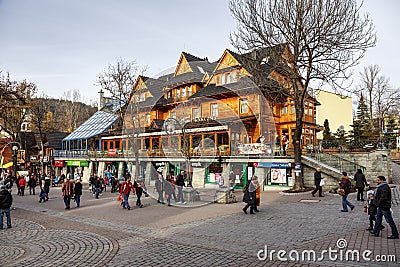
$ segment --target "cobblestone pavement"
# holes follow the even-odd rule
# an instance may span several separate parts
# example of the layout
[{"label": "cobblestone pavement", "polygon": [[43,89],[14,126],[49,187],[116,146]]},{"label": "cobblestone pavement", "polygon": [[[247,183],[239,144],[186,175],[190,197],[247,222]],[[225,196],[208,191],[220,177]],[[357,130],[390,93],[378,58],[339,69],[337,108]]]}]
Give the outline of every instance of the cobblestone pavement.
[{"label": "cobblestone pavement", "polygon": [[[356,195],[352,194],[348,197],[356,206],[356,210],[346,213],[339,212],[341,205],[340,197],[327,194],[326,198],[314,198],[307,194],[285,196],[275,192],[262,192],[261,212],[255,215],[245,215],[241,210],[243,203],[225,205],[221,204],[212,204],[194,208],[169,207],[158,204],[151,198],[144,199],[145,207],[141,209],[135,207],[130,211],[121,209],[116,201],[116,194],[106,193],[97,201],[85,190],[81,209],[64,210],[59,188],[52,188],[50,193],[51,199],[45,203],[37,203],[37,196],[14,196],[14,208],[12,212],[13,228],[0,231],[0,266],[188,266],[374,266],[379,266],[378,261],[366,262],[360,253],[360,261],[345,260],[346,252],[371,250],[371,259],[378,255],[386,256],[395,255],[397,263],[382,263],[382,266],[398,266],[400,259],[400,240],[389,240],[385,237],[390,234],[387,224],[379,238],[370,236],[365,230],[369,222],[366,214],[362,211],[364,203],[354,201]],[[330,248],[338,250],[338,255],[343,254],[343,259],[329,260],[327,253],[321,261],[314,260],[282,261],[278,260],[276,250],[286,250],[286,259],[291,250],[294,257],[297,253],[301,256],[304,251],[315,251],[318,257],[322,251]],[[400,230],[400,192],[397,186],[393,191],[394,200],[393,205],[394,218]],[[266,248],[268,256],[274,250],[273,259],[258,260],[257,253]],[[136,199],[131,197],[131,205]],[[237,192],[237,199],[242,197]]]}]

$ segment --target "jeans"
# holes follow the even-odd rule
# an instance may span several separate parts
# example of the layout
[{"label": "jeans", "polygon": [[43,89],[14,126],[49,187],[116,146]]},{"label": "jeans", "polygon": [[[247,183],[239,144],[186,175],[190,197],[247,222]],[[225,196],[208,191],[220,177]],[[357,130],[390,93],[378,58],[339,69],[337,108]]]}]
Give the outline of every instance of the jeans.
[{"label": "jeans", "polygon": [[35,187],[34,186],[30,186],[29,189],[30,196],[32,193],[32,191],[34,196],[35,194]]},{"label": "jeans", "polygon": [[357,193],[357,201],[365,200],[364,199],[363,192],[364,188],[362,187],[357,187],[358,192]]},{"label": "jeans", "polygon": [[68,210],[70,207],[71,196],[69,195],[65,195],[64,198],[64,199],[65,206]]},{"label": "jeans", "polygon": [[344,211],[348,211],[347,205],[348,206],[351,208],[354,208],[355,207],[352,203],[347,200],[347,196],[349,195],[343,195],[342,198],[342,205],[343,209],[342,210]]},{"label": "jeans", "polygon": [[99,188],[95,188],[95,198],[99,198],[100,190]]},{"label": "jeans", "polygon": [[382,225],[382,217],[385,217],[386,222],[388,223],[391,228],[392,234],[392,236],[399,237],[399,233],[397,229],[396,225],[392,217],[391,211],[389,210],[382,210],[382,209],[378,207],[377,210],[376,221],[375,225],[374,230],[375,235],[379,235]]},{"label": "jeans", "polygon": [[74,197],[77,207],[80,207],[80,197],[82,196],[78,195],[80,196],[76,195],[75,194],[75,199]]},{"label": "jeans", "polygon": [[129,197],[129,194],[123,194],[123,200],[124,198],[123,203],[123,207],[130,208],[128,201]]},{"label": "jeans", "polygon": [[177,186],[178,190],[177,202],[185,202],[184,199],[182,189],[184,187],[180,186]]},{"label": "jeans", "polygon": [[0,227],[2,230],[3,226],[3,216],[4,212],[6,214],[7,222],[7,227],[11,228],[11,219],[10,208],[6,209],[0,209]]}]

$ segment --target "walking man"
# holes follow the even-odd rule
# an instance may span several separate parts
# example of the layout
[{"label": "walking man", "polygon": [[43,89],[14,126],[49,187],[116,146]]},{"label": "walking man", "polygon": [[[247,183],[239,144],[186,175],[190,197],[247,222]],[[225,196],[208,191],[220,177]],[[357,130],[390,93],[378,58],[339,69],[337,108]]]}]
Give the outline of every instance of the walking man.
[{"label": "walking man", "polygon": [[364,188],[364,184],[366,186],[368,186],[368,184],[366,180],[365,175],[363,174],[361,169],[358,169],[354,177],[355,183],[356,181],[356,186],[358,191],[357,196],[357,201],[365,201],[364,198],[363,192]]},{"label": "walking man", "polygon": [[392,217],[391,210],[390,212],[392,199],[391,196],[391,190],[388,185],[384,176],[378,176],[377,181],[378,185],[375,191],[374,201],[377,208],[376,222],[374,229],[370,231],[374,236],[379,237],[379,232],[383,229],[382,224],[382,217],[385,217],[386,222],[388,223],[391,228],[392,234],[386,238],[391,239],[399,239],[399,233],[395,223]]},{"label": "walking man", "polygon": [[184,180],[183,171],[181,171],[181,173],[177,175],[175,183],[178,189],[177,203],[187,204],[186,203],[184,199],[182,190],[184,185]]},{"label": "walking man", "polygon": [[155,186],[158,194],[158,198],[157,203],[165,204],[164,201],[163,195],[165,182],[161,173],[158,173],[158,178],[156,182],[155,181]]},{"label": "walking man", "polygon": [[5,212],[6,216],[7,224],[7,228],[12,228],[11,222],[11,218],[10,209],[13,201],[11,193],[6,187],[6,185],[1,185],[0,188],[0,230],[3,229],[3,215]]},{"label": "walking man", "polygon": [[342,179],[340,183],[339,182],[340,188],[344,190],[344,195],[342,195],[342,208],[341,212],[348,212],[348,205],[352,210],[356,207],[351,202],[347,200],[348,195],[350,192],[350,187],[351,183],[348,176],[347,177],[347,172],[343,172],[342,175]]},{"label": "walking man", "polygon": [[65,209],[70,209],[70,202],[72,197],[74,193],[74,185],[72,181],[71,182],[69,178],[67,178],[62,185],[62,192],[64,199]]},{"label": "walking man", "polygon": [[322,177],[321,173],[321,169],[319,167],[316,170],[315,174],[314,172],[314,183],[316,187],[312,192],[313,197],[315,197],[315,194],[318,190],[319,194],[319,197],[325,197],[322,194],[322,186],[320,185]]},{"label": "walking man", "polygon": [[130,193],[130,191],[134,192],[134,190],[133,186],[131,182],[131,177],[129,176],[125,179],[127,180],[123,182],[121,186],[121,192],[123,195],[123,201],[122,206],[125,210],[126,207],[129,211],[131,208],[128,201]]},{"label": "walking man", "polygon": [[75,184],[74,191],[74,197],[76,204],[76,205],[79,209],[80,205],[80,200],[82,193],[82,185],[80,181],[80,179],[77,179]]}]

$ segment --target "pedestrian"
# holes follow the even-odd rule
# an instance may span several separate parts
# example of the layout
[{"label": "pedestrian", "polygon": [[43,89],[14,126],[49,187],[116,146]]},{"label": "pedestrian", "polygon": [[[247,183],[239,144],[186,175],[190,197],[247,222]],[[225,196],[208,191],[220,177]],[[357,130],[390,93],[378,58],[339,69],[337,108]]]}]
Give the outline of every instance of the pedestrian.
[{"label": "pedestrian", "polygon": [[158,173],[158,178],[155,183],[156,190],[158,194],[158,198],[157,203],[165,204],[164,202],[164,198],[163,196],[165,181],[161,173]]},{"label": "pedestrian", "polygon": [[111,193],[113,193],[117,191],[117,181],[113,175],[111,178]]},{"label": "pedestrian", "polygon": [[40,204],[43,200],[43,202],[46,202],[46,193],[44,189],[45,188],[41,188],[41,191],[39,197],[40,197],[39,202]]},{"label": "pedestrian", "polygon": [[386,238],[391,239],[399,239],[399,233],[397,229],[396,225],[392,217],[391,210],[391,203],[392,199],[391,194],[391,190],[386,181],[386,178],[383,176],[377,176],[377,187],[374,194],[374,202],[377,208],[376,222],[374,229],[370,231],[374,236],[378,237],[379,233],[382,229],[382,217],[385,217],[386,222],[388,223],[391,228],[392,234]]},{"label": "pedestrian", "polygon": [[177,197],[175,191],[175,180],[173,176],[171,175],[173,174],[168,174],[166,178],[166,181],[169,182],[172,188],[171,193],[174,199],[175,203],[177,202]]},{"label": "pedestrian", "polygon": [[96,177],[95,181],[94,179],[94,184],[91,186],[94,187],[94,195],[96,199],[99,199],[99,196],[101,188],[101,184],[100,177]]},{"label": "pedestrian", "polygon": [[357,201],[365,201],[363,193],[364,187],[364,185],[367,186],[369,185],[364,174],[363,174],[361,169],[358,169],[355,175],[354,174],[354,179],[356,183],[356,187],[358,192],[357,195]]},{"label": "pedestrian", "polygon": [[17,190],[17,195],[21,195],[21,191],[19,182],[21,179],[21,178],[19,175],[16,180]]},{"label": "pedestrian", "polygon": [[[255,212],[259,212],[258,206],[259,208],[260,204],[260,194],[261,188],[258,182],[257,181],[256,192],[255,190],[256,194],[256,198],[254,204],[254,210]],[[257,176],[253,176],[257,178],[258,181],[258,177]]]},{"label": "pedestrian", "polygon": [[286,135],[282,135],[282,139],[281,141],[282,143],[283,155],[286,156],[286,152],[287,140],[288,142]]},{"label": "pedestrian", "polygon": [[49,198],[49,192],[51,183],[50,178],[46,176],[44,180],[44,189],[46,193],[46,200],[50,199]]},{"label": "pedestrian", "polygon": [[79,208],[80,206],[80,201],[82,193],[82,185],[80,179],[77,179],[75,183],[74,190],[74,199],[77,207]]},{"label": "pedestrian", "polygon": [[6,185],[1,185],[0,188],[0,230],[3,229],[3,217],[5,213],[6,217],[7,228],[12,228],[11,221],[11,215],[10,210],[13,200],[10,189],[7,189]]},{"label": "pedestrian", "polygon": [[64,201],[65,207],[65,209],[70,209],[70,203],[71,199],[74,194],[74,185],[72,181],[68,178],[67,178],[62,185],[62,193]]},{"label": "pedestrian", "polygon": [[256,190],[258,182],[258,180],[257,176],[253,176],[251,180],[252,181],[249,181],[243,191],[244,191],[243,202],[247,203],[245,207],[242,209],[245,214],[247,214],[247,210],[250,206],[250,214],[255,214],[254,209],[254,203],[256,200]]},{"label": "pedestrian", "polygon": [[342,208],[341,212],[348,212],[348,210],[347,206],[348,206],[353,210],[355,206],[349,201],[347,199],[348,195],[350,192],[350,187],[351,183],[348,176],[347,177],[347,172],[343,172],[342,175],[342,179],[340,183],[339,182],[340,188],[344,190],[344,194],[342,196]]},{"label": "pedestrian", "polygon": [[367,214],[369,215],[369,219],[370,225],[366,230],[370,231],[373,230],[374,226],[376,220],[377,208],[374,202],[374,192],[373,190],[369,190],[367,193],[367,204],[366,202]]},{"label": "pedestrian", "polygon": [[24,177],[20,177],[19,180],[19,185],[20,195],[23,196],[24,196],[24,193],[26,185],[26,179]]},{"label": "pedestrian", "polygon": [[234,192],[235,180],[235,175],[233,171],[230,171],[229,178],[229,186],[231,191]]},{"label": "pedestrian", "polygon": [[312,191],[312,196],[315,197],[315,194],[318,190],[319,196],[320,197],[325,197],[322,194],[322,190],[321,181],[323,178],[321,172],[321,168],[318,167],[316,170],[316,172],[314,174],[314,184],[316,188]]},{"label": "pedestrian", "polygon": [[[171,183],[171,179],[167,174],[167,178],[168,179],[164,180],[164,187],[165,195],[167,200],[168,206],[171,206],[171,199],[172,195],[175,195],[173,184]],[[176,195],[175,197],[175,203],[176,201]]]},{"label": "pedestrian", "polygon": [[29,190],[29,194],[32,195],[32,192],[34,196],[35,194],[35,192],[36,182],[33,175],[31,175],[28,182]]},{"label": "pedestrian", "polygon": [[137,207],[138,205],[141,209],[143,206],[143,205],[141,201],[141,197],[144,192],[146,192],[145,194],[147,193],[146,191],[146,187],[144,183],[141,178],[142,177],[138,177],[137,181],[134,182],[134,186],[136,193],[137,198],[136,205]]},{"label": "pedestrian", "polygon": [[181,171],[180,174],[177,175],[175,183],[177,187],[178,190],[177,203],[187,204],[186,203],[183,196],[183,186],[185,185],[184,180],[184,174],[183,176],[184,171]]},{"label": "pedestrian", "polygon": [[131,182],[131,178],[129,174],[126,178],[125,182],[122,183],[121,188],[121,192],[123,195],[123,199],[122,206],[125,210],[126,207],[129,211],[131,208],[128,201],[131,190],[134,194],[134,188]]}]

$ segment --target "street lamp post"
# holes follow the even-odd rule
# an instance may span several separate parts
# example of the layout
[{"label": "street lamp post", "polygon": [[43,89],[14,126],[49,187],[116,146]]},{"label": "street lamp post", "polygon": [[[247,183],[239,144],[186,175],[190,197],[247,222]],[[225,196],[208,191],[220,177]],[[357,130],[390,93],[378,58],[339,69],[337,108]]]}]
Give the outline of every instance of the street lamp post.
[{"label": "street lamp post", "polygon": [[13,166],[12,169],[12,175],[14,179],[16,178],[17,166],[17,157],[19,148],[15,143],[12,147]]}]

